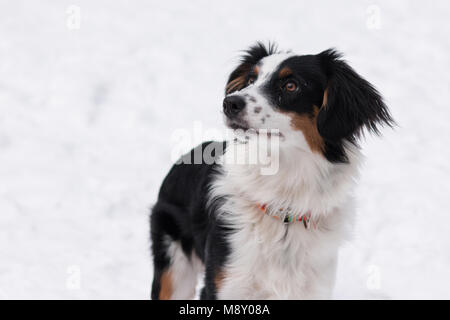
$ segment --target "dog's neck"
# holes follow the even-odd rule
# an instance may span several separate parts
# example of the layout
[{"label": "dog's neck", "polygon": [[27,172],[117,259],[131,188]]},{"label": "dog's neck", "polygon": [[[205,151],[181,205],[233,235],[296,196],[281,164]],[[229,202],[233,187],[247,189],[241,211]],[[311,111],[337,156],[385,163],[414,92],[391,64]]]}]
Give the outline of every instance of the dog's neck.
[{"label": "dog's neck", "polygon": [[285,145],[281,143],[278,155],[272,155],[270,161],[278,161],[278,170],[269,174],[262,174],[262,169],[267,168],[268,164],[237,164],[226,160],[236,158],[236,152],[254,152],[245,144],[234,143],[231,147],[227,147],[224,159],[223,171],[225,179],[214,187],[216,193],[238,195],[243,199],[248,199],[249,203],[269,205],[273,208],[290,208],[294,213],[311,212],[313,218],[326,215],[347,200],[350,195],[354,182],[358,175],[358,167],[362,156],[356,147],[348,146],[348,152],[349,163],[341,164],[331,163],[319,154],[303,150],[291,145]]}]

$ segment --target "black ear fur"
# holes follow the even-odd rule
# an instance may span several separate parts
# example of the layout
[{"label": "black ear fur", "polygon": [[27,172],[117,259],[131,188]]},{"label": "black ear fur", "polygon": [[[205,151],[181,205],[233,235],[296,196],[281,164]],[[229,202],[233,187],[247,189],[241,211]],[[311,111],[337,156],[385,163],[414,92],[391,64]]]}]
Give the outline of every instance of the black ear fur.
[{"label": "black ear fur", "polygon": [[[321,64],[327,74],[328,82],[326,90],[326,103],[321,109],[317,118],[317,124],[319,132],[331,149],[340,149],[343,153],[342,143],[346,140],[352,143],[356,144],[357,140],[365,127],[371,133],[379,134],[379,127],[384,125],[393,126],[394,122],[381,96],[375,88],[368,82],[356,73],[348,64],[341,59],[341,54],[333,49],[330,49],[323,52],[318,55]],[[345,154],[342,154],[340,159],[335,160],[346,160]]]},{"label": "black ear fur", "polygon": [[235,91],[241,90],[246,84],[247,77],[253,66],[254,66],[263,58],[277,52],[277,47],[275,43],[270,43],[266,46],[261,42],[256,42],[256,44],[252,46],[248,49],[243,51],[244,53],[241,58],[239,66],[231,73],[228,79],[227,84],[225,91],[226,94],[229,94]]}]

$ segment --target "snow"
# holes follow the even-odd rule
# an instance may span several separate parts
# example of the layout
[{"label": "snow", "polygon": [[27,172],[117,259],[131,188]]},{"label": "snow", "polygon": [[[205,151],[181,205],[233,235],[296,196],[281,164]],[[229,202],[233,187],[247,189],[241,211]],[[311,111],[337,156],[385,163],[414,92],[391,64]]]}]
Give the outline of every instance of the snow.
[{"label": "snow", "polygon": [[[170,167],[174,144],[173,133],[180,129],[191,130],[197,122],[204,128],[223,130],[220,109],[225,81],[240,51],[257,40],[276,40],[282,48],[301,53],[314,53],[336,46],[355,69],[376,85],[385,97],[399,126],[394,130],[385,130],[383,139],[369,138],[363,144],[366,160],[356,195],[358,202],[358,219],[353,240],[341,251],[335,298],[450,298],[450,196],[450,157],[449,94],[450,4],[446,1],[347,1],[344,5],[335,1],[175,1],[40,1],[0,1],[0,298],[117,299],[148,299],[152,273],[149,253],[148,212],[155,200],[160,183]],[[72,24],[73,8],[81,10],[80,29]],[[190,147],[200,141],[193,139]]]}]

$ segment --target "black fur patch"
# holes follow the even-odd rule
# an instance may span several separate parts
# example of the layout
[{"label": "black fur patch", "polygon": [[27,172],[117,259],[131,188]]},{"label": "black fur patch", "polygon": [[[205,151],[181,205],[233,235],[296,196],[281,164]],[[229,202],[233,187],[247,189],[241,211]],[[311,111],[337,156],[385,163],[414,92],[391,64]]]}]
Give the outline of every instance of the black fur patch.
[{"label": "black fur patch", "polygon": [[[162,274],[170,265],[170,258],[167,252],[169,242],[175,241],[179,243],[187,257],[191,257],[192,253],[196,254],[205,264],[206,270],[205,287],[202,292],[202,297],[206,299],[214,299],[216,294],[214,280],[217,271],[224,265],[229,253],[226,234],[233,231],[222,225],[220,220],[216,217],[217,209],[223,199],[216,199],[209,207],[207,204],[210,184],[220,166],[216,164],[195,164],[194,154],[200,150],[201,154],[208,147],[214,150],[225,150],[226,144],[221,142],[206,142],[191,151],[182,158],[191,164],[183,163],[174,165],[164,180],[159,193],[158,200],[152,210],[151,217],[151,233],[154,268],[154,278],[152,288],[152,299],[159,299],[160,279]],[[222,154],[216,153],[214,157],[218,157]]]}]

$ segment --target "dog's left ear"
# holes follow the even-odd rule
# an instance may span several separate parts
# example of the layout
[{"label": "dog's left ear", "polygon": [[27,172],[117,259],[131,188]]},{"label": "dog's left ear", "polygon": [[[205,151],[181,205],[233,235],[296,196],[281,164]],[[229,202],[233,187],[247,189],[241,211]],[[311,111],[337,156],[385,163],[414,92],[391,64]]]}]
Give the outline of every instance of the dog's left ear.
[{"label": "dog's left ear", "polygon": [[331,143],[339,143],[344,139],[354,143],[361,133],[362,129],[365,128],[370,132],[379,134],[379,125],[385,125],[392,126],[394,122],[382,98],[376,89],[368,82],[356,73],[346,62],[341,59],[341,54],[331,48],[323,52],[318,55],[321,65],[327,74],[328,82],[324,95],[324,102],[317,117],[317,124],[320,135]]},{"label": "dog's left ear", "polygon": [[228,79],[227,84],[225,90],[225,95],[238,91],[245,87],[248,74],[249,74],[252,67],[253,66],[249,63],[244,61],[231,73]]}]

